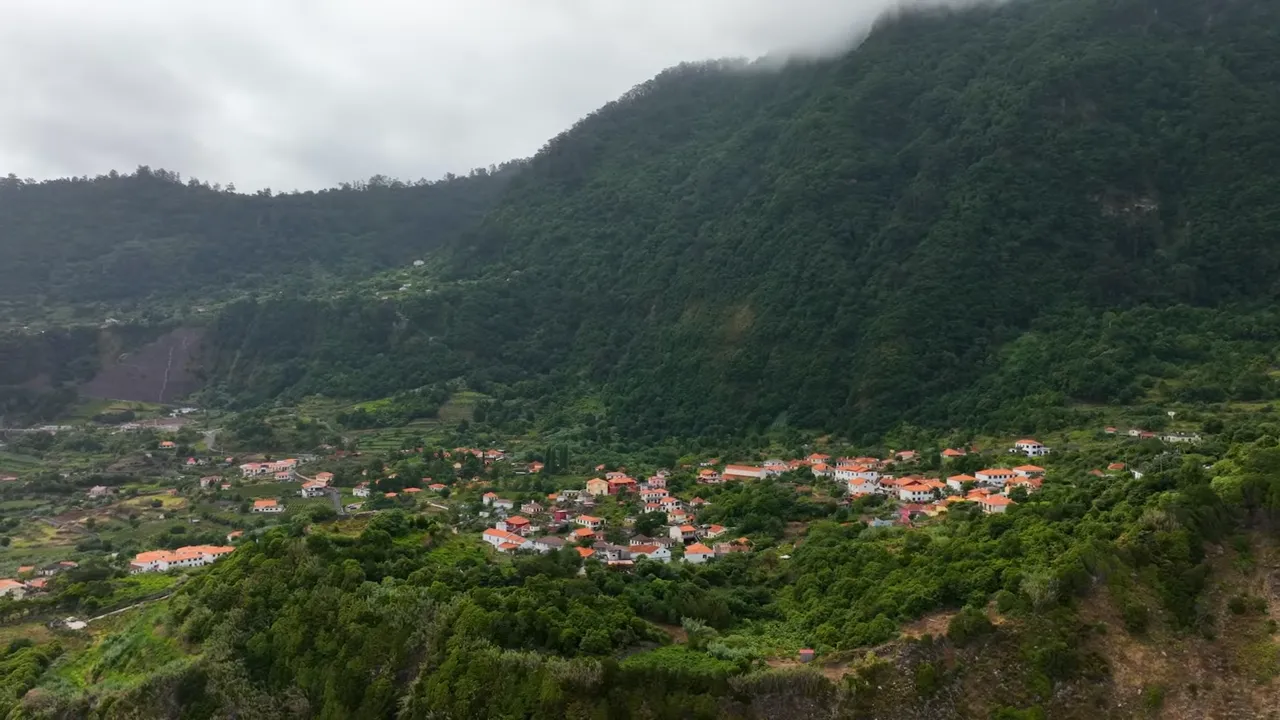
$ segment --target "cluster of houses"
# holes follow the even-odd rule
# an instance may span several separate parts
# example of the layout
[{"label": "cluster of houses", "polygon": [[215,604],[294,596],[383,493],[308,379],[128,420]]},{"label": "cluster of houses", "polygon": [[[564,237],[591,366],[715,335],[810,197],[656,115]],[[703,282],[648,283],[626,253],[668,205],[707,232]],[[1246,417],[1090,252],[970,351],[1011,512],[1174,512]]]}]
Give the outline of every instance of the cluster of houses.
[{"label": "cluster of houses", "polygon": [[814,470],[815,475],[827,475],[845,483],[848,493],[852,497],[871,495],[889,496],[903,503],[930,504],[929,514],[944,510],[949,504],[962,500],[979,503],[984,513],[1003,513],[1013,501],[1008,496],[1011,490],[1021,488],[1033,493],[1040,488],[1045,469],[1034,465],[1023,465],[1012,468],[990,468],[978,471],[972,476],[964,474],[951,475],[944,480],[914,475],[897,476],[883,472],[875,466],[860,464],[841,464],[833,471]]},{"label": "cluster of houses", "polygon": [[65,571],[77,568],[79,564],[74,561],[66,560],[57,562],[38,568],[34,566],[20,566],[17,573],[19,578],[0,578],[0,598],[7,597],[18,600],[29,594],[45,591],[49,578]]},{"label": "cluster of houses", "polygon": [[234,551],[234,547],[223,546],[199,545],[181,547],[173,551],[157,550],[138,553],[129,565],[129,573],[134,574],[150,572],[163,572],[177,568],[200,567],[211,564]]},{"label": "cluster of houses", "polygon": [[495,527],[484,530],[483,540],[502,552],[528,551],[544,553],[553,552],[570,545],[583,558],[595,558],[613,567],[630,566],[641,558],[669,564],[676,556],[673,550],[677,547],[682,548],[681,560],[690,564],[700,564],[727,554],[749,551],[751,542],[743,537],[730,542],[715,543],[714,547],[706,545],[698,537],[700,531],[690,526],[679,528],[673,527],[673,535],[686,534],[692,539],[687,542],[678,537],[650,537],[638,534],[631,537],[624,546],[599,540],[591,541],[591,535],[585,536],[588,541],[575,546],[570,543],[581,538],[576,536],[566,537],[553,535],[528,537],[516,532]]},{"label": "cluster of houses", "polygon": [[[566,490],[548,495],[546,504],[534,500],[522,504],[517,515],[514,501],[489,492],[482,497],[483,504],[500,517],[494,525],[483,532],[482,539],[501,552],[529,551],[550,552],[571,544],[583,558],[593,557],[615,566],[626,566],[643,557],[669,563],[675,556],[672,551],[677,546],[683,549],[681,556],[684,562],[698,564],[724,554],[746,551],[750,544],[745,538],[708,546],[702,541],[713,541],[728,532],[720,525],[697,525],[691,509],[706,504],[698,497],[686,504],[669,495],[666,487],[668,475],[664,470],[640,483],[620,470],[587,481],[583,490]],[[594,508],[597,498],[634,494],[644,502],[645,512],[664,512],[671,524],[664,535],[657,537],[634,535],[625,546],[606,542],[601,538],[607,520],[582,511]],[[541,534],[545,529],[573,527],[562,534]]]}]

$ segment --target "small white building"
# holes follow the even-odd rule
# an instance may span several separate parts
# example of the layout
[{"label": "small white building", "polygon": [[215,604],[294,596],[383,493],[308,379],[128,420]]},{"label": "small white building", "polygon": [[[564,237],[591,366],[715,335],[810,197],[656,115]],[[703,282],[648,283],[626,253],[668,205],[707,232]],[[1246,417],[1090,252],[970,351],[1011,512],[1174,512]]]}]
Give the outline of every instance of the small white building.
[{"label": "small white building", "polygon": [[484,531],[483,540],[502,552],[511,552],[523,549],[533,549],[533,542],[511,532],[495,528],[489,528]]},{"label": "small white building", "polygon": [[715,557],[714,550],[701,543],[693,543],[685,548],[684,555],[684,561],[691,564],[701,564]]},{"label": "small white building", "polygon": [[669,563],[672,558],[672,554],[669,548],[661,545],[633,545],[629,545],[629,551],[632,558],[638,560],[642,558],[646,558],[665,563]]},{"label": "small white building", "polygon": [[307,498],[313,498],[325,496],[327,492],[326,486],[322,483],[312,481],[304,482],[299,492],[302,497]]},{"label": "small white building", "polygon": [[690,542],[697,539],[697,529],[691,525],[686,524],[682,525],[674,525],[669,528],[669,537],[674,540],[685,542]]},{"label": "small white building", "polygon": [[284,512],[285,508],[278,503],[276,499],[259,499],[254,501],[252,512],[259,513],[267,513],[271,514]]},{"label": "small white building", "polygon": [[26,587],[23,582],[8,578],[0,579],[0,597],[11,597],[18,600],[22,599],[26,592]]},{"label": "small white building", "polygon": [[1010,505],[1015,504],[1014,501],[1005,496],[992,494],[981,498],[978,501],[984,514],[995,514],[1004,513]]},{"label": "small white building", "polygon": [[358,483],[353,490],[353,495],[358,497],[369,498],[371,493],[370,488],[367,482]]},{"label": "small white building", "polygon": [[598,517],[586,515],[580,515],[574,518],[574,523],[579,526],[587,528],[593,531],[597,531],[604,527],[605,522],[604,519]]},{"label": "small white building", "polygon": [[1027,438],[1016,441],[1014,445],[1016,451],[1023,453],[1028,457],[1040,457],[1050,455],[1050,449],[1036,440]]}]

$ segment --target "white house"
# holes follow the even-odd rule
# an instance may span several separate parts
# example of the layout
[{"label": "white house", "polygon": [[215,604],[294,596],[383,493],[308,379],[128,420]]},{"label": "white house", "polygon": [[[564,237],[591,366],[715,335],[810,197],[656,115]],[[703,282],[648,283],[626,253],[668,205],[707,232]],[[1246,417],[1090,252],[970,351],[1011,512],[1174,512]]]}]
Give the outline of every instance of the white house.
[{"label": "white house", "polygon": [[161,550],[138,553],[130,564],[130,574],[136,574],[146,572],[163,572],[174,568],[197,567],[207,565],[234,551],[234,547],[201,545],[182,547],[172,551]]},{"label": "white house", "polygon": [[1014,501],[1002,495],[993,495],[984,496],[978,500],[983,512],[986,514],[1004,513],[1010,505],[1015,504]]},{"label": "white house", "polygon": [[353,495],[357,497],[363,497],[365,498],[370,497],[371,492],[367,482],[361,482],[353,490]]},{"label": "white house", "polygon": [[661,498],[658,502],[663,512],[671,512],[681,507],[681,502],[676,498],[668,496]]},{"label": "white house", "polygon": [[509,499],[501,498],[495,498],[492,503],[493,508],[510,510],[514,509],[514,501]]},{"label": "white house", "polygon": [[1050,454],[1050,449],[1034,439],[1022,439],[1015,442],[1014,446],[1016,450],[1023,453],[1029,457],[1041,457]]},{"label": "white house", "polygon": [[867,466],[859,464],[851,465],[840,465],[836,467],[834,475],[837,482],[848,482],[856,478],[863,479],[874,483],[878,482],[880,475],[877,471]]},{"label": "white house", "polygon": [[766,469],[759,467],[739,465],[727,465],[722,474],[723,480],[763,479],[770,474]]},{"label": "white house", "polygon": [[964,483],[977,483],[977,478],[966,474],[958,474],[947,478],[946,483],[947,486],[958,492],[962,492]]},{"label": "white house", "polygon": [[714,550],[701,543],[694,543],[685,548],[684,561],[691,564],[699,564],[704,563],[708,560],[714,558]]},{"label": "white house", "polygon": [[657,502],[667,497],[667,491],[663,488],[651,488],[640,491],[641,500],[646,503]]},{"label": "white house", "polygon": [[1165,442],[1172,443],[1200,443],[1201,437],[1196,433],[1175,432],[1162,435],[1160,439]]},{"label": "white house", "polygon": [[912,483],[898,488],[899,499],[905,502],[921,503],[930,501],[934,498],[933,493],[933,489],[928,485],[917,483]]},{"label": "white house", "polygon": [[880,487],[878,482],[859,477],[855,477],[847,481],[847,486],[849,494],[853,496],[860,496],[874,494],[879,491]]},{"label": "white house", "polygon": [[1026,478],[1036,477],[1040,477],[1044,475],[1045,469],[1041,467],[1033,465],[1023,465],[1012,469],[1018,476]]},{"label": "white house", "polygon": [[281,513],[286,509],[278,503],[275,499],[259,499],[254,501],[252,512],[259,513]]},{"label": "white house", "polygon": [[533,549],[533,542],[513,533],[495,528],[489,528],[484,531],[483,540],[502,552],[510,552],[522,549]]},{"label": "white house", "polygon": [[994,468],[992,469],[985,469],[975,473],[975,478],[979,482],[999,487],[1018,476],[1013,470],[1000,468]]},{"label": "white house", "polygon": [[716,524],[711,524],[703,528],[703,537],[707,539],[713,539],[722,536],[728,531],[726,527]]},{"label": "white house", "polygon": [[669,528],[669,537],[674,540],[686,542],[692,541],[697,539],[697,529],[691,525],[686,524],[682,525],[674,525]]},{"label": "white house", "polygon": [[22,599],[26,591],[26,586],[21,582],[13,579],[5,578],[0,580],[0,597],[4,597],[8,596],[18,600]]},{"label": "white house", "polygon": [[633,544],[629,546],[629,551],[632,558],[638,560],[642,558],[647,558],[664,563],[669,563],[672,558],[672,554],[669,548],[659,545],[654,544],[650,545],[637,545]]},{"label": "white house", "polygon": [[574,520],[575,524],[589,529],[593,531],[597,531],[603,528],[605,522],[602,518],[586,515],[579,515]]},{"label": "white house", "polygon": [[302,497],[308,498],[323,497],[326,493],[326,489],[325,484],[313,481],[304,482],[299,492]]}]

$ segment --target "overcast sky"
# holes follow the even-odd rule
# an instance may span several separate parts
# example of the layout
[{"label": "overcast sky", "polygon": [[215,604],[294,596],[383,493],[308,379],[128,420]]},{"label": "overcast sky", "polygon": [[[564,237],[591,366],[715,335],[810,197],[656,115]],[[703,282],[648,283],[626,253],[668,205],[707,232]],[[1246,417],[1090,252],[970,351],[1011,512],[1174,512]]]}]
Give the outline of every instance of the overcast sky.
[{"label": "overcast sky", "polygon": [[236,186],[238,190],[316,188],[380,173],[406,179],[429,178],[532,154],[548,139],[594,109],[677,62],[720,57],[752,57],[800,48],[829,49],[852,37],[895,0],[207,0],[0,0],[0,173],[39,178],[130,170],[141,163]]}]

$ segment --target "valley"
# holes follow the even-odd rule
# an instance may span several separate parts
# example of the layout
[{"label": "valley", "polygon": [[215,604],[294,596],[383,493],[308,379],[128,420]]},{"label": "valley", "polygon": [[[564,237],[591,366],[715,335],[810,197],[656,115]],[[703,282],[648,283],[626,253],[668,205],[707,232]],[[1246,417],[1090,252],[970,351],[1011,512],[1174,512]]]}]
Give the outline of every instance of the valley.
[{"label": "valley", "polygon": [[659,73],[553,137],[533,156],[427,182],[377,176],[323,190],[244,193],[156,168],[47,180],[0,177],[0,718],[521,718],[1122,720],[1274,718],[1280,709],[1280,250],[1274,241],[1280,210],[1280,6],[1245,0],[1028,0],[889,14],[847,52],[785,60],[687,62]]}]

